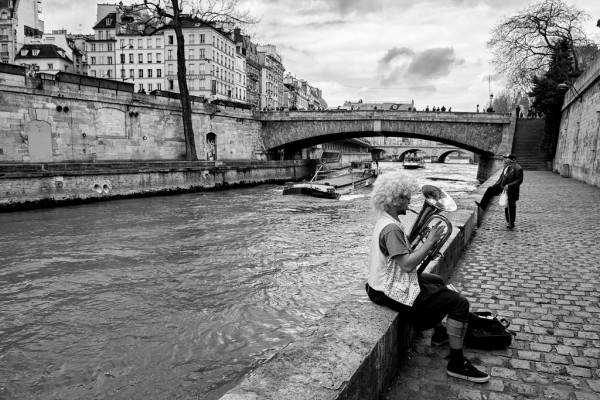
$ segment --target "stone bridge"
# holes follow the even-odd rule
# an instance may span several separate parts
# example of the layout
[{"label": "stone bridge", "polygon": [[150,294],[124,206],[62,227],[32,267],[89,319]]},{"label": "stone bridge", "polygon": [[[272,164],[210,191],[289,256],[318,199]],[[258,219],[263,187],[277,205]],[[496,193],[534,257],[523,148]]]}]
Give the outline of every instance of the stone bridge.
[{"label": "stone bridge", "polygon": [[267,150],[290,149],[301,149],[332,141],[365,137],[386,136],[407,137],[434,141],[461,148],[480,155],[478,178],[482,180],[487,179],[501,164],[500,154],[511,152],[515,126],[515,115],[496,113],[465,113],[457,112],[447,113],[392,111],[343,111],[307,112],[303,111],[277,112],[261,112],[259,118],[262,124],[262,141]]},{"label": "stone bridge", "polygon": [[425,157],[431,157],[431,161],[434,162],[444,163],[445,161],[450,155],[463,157],[466,154],[471,155],[471,154],[457,147],[431,142],[433,144],[429,146],[421,145],[388,145],[374,144],[371,153],[378,156],[380,158],[391,158],[401,161],[408,155],[412,153],[420,153]]}]

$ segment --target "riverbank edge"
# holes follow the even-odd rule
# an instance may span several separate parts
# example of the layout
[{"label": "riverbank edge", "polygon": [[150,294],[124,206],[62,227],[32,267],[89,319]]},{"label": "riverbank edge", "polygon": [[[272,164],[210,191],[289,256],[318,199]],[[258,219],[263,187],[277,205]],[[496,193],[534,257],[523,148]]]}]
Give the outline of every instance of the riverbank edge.
[{"label": "riverbank edge", "polygon": [[279,160],[275,161],[172,161],[73,163],[5,164],[0,164],[0,212],[10,212],[52,207],[65,206],[128,198],[156,196],[247,187],[266,183],[281,184],[287,181],[296,181],[310,177],[317,160]]},{"label": "riverbank edge", "polygon": [[[395,312],[372,303],[363,289],[343,299],[297,339],[289,344],[264,364],[251,372],[234,387],[222,396],[220,400],[277,400],[281,399],[294,400],[314,399],[331,400],[375,400],[381,397],[398,374],[401,362],[416,334],[414,330],[400,320]],[[453,224],[453,233],[440,251],[442,255],[426,269],[430,272],[438,273],[449,283],[463,251],[467,247],[485,212],[476,205],[481,199],[488,187],[495,183],[502,173],[498,170],[469,195],[457,201],[458,211],[444,214]]]}]

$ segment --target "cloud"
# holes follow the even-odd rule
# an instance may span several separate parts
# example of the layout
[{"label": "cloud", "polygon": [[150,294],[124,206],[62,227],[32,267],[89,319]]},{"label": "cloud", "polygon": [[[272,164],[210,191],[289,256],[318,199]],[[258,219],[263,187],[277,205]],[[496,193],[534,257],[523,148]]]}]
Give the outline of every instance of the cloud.
[{"label": "cloud", "polygon": [[453,48],[433,48],[418,52],[406,47],[397,48],[395,47],[388,50],[385,54],[378,62],[377,68],[382,84],[389,85],[403,80],[412,81],[416,78],[424,82],[449,75],[453,67],[463,65],[465,61],[457,57]]}]

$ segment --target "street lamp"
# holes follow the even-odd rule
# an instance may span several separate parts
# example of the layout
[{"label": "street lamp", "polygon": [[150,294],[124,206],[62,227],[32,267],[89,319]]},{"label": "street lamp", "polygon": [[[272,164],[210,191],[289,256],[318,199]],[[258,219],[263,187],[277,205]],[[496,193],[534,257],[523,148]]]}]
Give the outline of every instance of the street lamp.
[{"label": "street lamp", "polygon": [[579,98],[579,102],[582,102],[582,98],[580,92],[574,87],[572,83],[568,82],[564,82],[557,85],[557,89],[558,89],[565,92],[569,90],[570,89],[572,89],[576,94],[575,98]]},{"label": "street lamp", "polygon": [[121,64],[121,75],[123,82],[127,79],[129,79],[130,78],[125,78],[125,66],[124,68],[125,60],[125,56],[123,51],[125,48],[132,49],[133,49],[133,45],[124,45],[120,47],[121,53],[121,60],[120,58]]}]

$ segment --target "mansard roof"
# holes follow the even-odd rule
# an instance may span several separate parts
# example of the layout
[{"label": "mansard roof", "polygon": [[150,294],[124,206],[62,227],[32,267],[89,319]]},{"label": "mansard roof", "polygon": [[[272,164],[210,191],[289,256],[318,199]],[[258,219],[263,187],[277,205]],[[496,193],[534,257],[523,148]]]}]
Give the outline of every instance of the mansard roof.
[{"label": "mansard roof", "polygon": [[94,29],[115,29],[116,27],[116,13],[109,13],[98,22],[93,28]]},{"label": "mansard roof", "polygon": [[[66,54],[65,50],[55,45],[51,44],[25,44],[19,51],[16,55],[14,59],[28,59],[32,60],[39,59],[46,59],[53,58],[62,59],[70,62],[72,61]],[[37,54],[34,54],[36,50],[38,51]],[[27,54],[23,54],[25,50]]]}]

